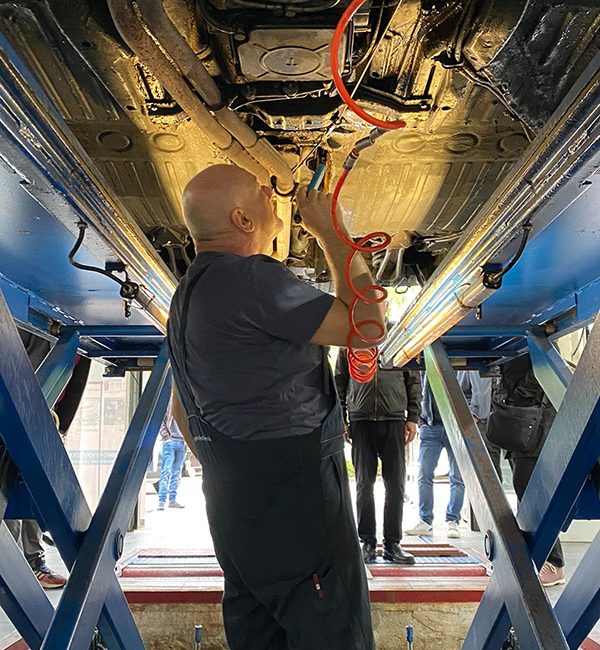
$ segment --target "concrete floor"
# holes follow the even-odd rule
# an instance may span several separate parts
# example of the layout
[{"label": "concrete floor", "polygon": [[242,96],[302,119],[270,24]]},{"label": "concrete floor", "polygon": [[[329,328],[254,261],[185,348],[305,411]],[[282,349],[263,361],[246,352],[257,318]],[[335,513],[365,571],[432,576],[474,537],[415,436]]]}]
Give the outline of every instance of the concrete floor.
[{"label": "concrete floor", "polygon": [[[125,556],[132,553],[137,549],[159,547],[176,549],[187,548],[213,548],[204,511],[204,505],[200,478],[183,478],[177,499],[187,507],[182,510],[166,510],[162,512],[157,511],[157,498],[151,482],[146,483],[145,514],[145,529],[128,534],[125,543]],[[446,541],[446,529],[444,523],[444,514],[449,492],[449,485],[445,483],[436,483],[434,488],[435,502],[434,541]],[[567,573],[569,578],[589,544],[569,542],[564,544]],[[416,484],[409,482],[407,488],[408,500],[405,505],[404,528],[408,528],[418,521]],[[482,534],[469,531],[463,523],[461,540],[450,540],[455,546],[483,553]],[[6,646],[6,639],[13,638],[14,628],[5,615],[0,610],[0,650]],[[55,548],[47,548],[47,564],[56,571],[65,572],[65,568]],[[376,485],[376,500],[378,513],[382,513],[384,492],[382,483],[379,479]],[[549,599],[555,603],[561,592],[561,586],[548,590]],[[55,606],[60,598],[61,591],[52,591],[47,595]],[[509,494],[509,500],[515,504],[514,494]],[[353,495],[355,490],[352,484]]]}]

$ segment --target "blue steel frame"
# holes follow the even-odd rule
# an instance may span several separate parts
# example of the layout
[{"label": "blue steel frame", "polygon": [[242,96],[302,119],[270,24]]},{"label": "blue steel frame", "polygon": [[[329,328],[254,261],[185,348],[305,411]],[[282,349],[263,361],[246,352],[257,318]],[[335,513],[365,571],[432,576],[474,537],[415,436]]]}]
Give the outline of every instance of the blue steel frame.
[{"label": "blue steel frame", "polygon": [[[2,550],[0,557],[0,605],[32,648],[39,647],[50,624],[54,610],[44,591],[30,569],[19,547],[3,522],[0,531],[0,543]],[[79,337],[73,332],[60,339],[38,369],[36,375],[48,407],[52,408],[71,377]],[[4,517],[4,511],[0,513]]]},{"label": "blue steel frame", "polygon": [[[62,558],[72,573],[56,614],[4,525],[0,533],[4,551],[0,560],[0,574],[5,591],[2,605],[31,649],[73,650],[87,647],[97,625],[109,650],[142,650],[144,645],[114,572],[114,568],[126,529],[170,394],[170,375],[166,345],[162,347],[150,379],[135,413],[96,513],[92,516],[48,408],[55,402],[69,379],[79,338],[78,332],[67,331],[44,362],[35,376],[4,298],[0,292],[0,340],[4,349],[0,358],[0,435],[48,529],[52,534]],[[103,334],[110,335],[110,330],[103,327]]]},{"label": "blue steel frame", "polygon": [[[472,506],[480,526],[486,533],[488,554],[495,567],[491,582],[497,584],[504,605],[509,614],[522,648],[529,650],[566,650],[568,646],[537,576],[524,535],[520,530],[503,490],[476,423],[473,418],[442,343],[438,341],[425,349],[425,359],[428,378],[449,439],[470,497]],[[476,640],[474,646],[464,646],[482,650],[483,646],[478,627],[472,626],[469,634],[475,631]],[[504,638],[493,649],[500,648]]]},{"label": "blue steel frame", "polygon": [[[454,452],[471,496],[477,517],[487,527],[495,569],[463,646],[465,650],[499,650],[513,625],[522,648],[529,650],[541,649],[578,648],[600,617],[600,584],[597,579],[597,568],[600,561],[600,535],[592,544],[552,612],[540,588],[534,569],[541,567],[574,507],[600,454],[600,316],[597,316],[595,326],[576,369],[573,374],[548,340],[536,331],[528,332],[527,342],[536,376],[558,412],[515,518],[506,506],[504,497],[479,432],[473,422],[442,343],[438,341],[425,351],[427,372]],[[523,551],[523,542],[527,559],[524,573],[514,573],[515,563]],[[515,607],[520,602],[528,612],[527,622]]]}]

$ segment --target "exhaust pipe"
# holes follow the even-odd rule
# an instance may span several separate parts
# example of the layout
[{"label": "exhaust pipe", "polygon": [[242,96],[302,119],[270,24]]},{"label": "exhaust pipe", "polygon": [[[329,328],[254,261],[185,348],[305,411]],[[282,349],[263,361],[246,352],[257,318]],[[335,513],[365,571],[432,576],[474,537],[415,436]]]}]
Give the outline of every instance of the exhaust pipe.
[{"label": "exhaust pipe", "polygon": [[227,130],[223,128],[203,105],[179,74],[175,74],[172,64],[147,32],[135,12],[129,0],[108,0],[109,10],[122,37],[136,55],[147,64],[157,78],[190,117],[220,150],[226,156],[233,162],[253,174],[264,184],[269,184],[269,174],[231,135]]},{"label": "exhaust pipe", "polygon": [[[289,228],[291,224],[291,196],[294,186],[292,171],[285,161],[269,142],[261,138],[229,108],[223,106],[221,93],[214,81],[180,32],[167,15],[160,0],[137,3],[137,12],[129,0],[108,0],[109,9],[120,34],[135,54],[146,63],[156,77],[183,109],[230,161],[254,174],[262,185],[271,185],[271,175],[276,179],[276,211],[286,227],[277,240],[274,256],[282,261],[289,256]],[[190,84],[213,110],[214,115],[208,110],[191,88]]]},{"label": "exhaust pipe", "polygon": [[[258,137],[257,133],[241,119],[235,112],[223,105],[222,95],[214,80],[169,16],[160,0],[138,0],[137,4],[142,18],[151,33],[173,62],[183,76],[188,79],[194,88],[206,103],[219,124],[227,130],[242,146],[254,158],[276,179],[277,190],[284,196],[289,195],[295,185],[290,167],[266,139]],[[184,12],[186,7],[178,0],[174,5],[174,9]]]}]

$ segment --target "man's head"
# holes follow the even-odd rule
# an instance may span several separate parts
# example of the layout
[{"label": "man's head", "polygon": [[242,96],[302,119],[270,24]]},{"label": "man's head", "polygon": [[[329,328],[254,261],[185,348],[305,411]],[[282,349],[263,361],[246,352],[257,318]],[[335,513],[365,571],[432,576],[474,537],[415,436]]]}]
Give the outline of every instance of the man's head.
[{"label": "man's head", "polygon": [[223,250],[241,255],[251,255],[259,253],[270,254],[273,241],[284,225],[276,215],[273,208],[271,187],[261,186],[252,174],[234,165],[220,164],[209,167],[192,178],[185,188],[183,194],[183,209],[185,222],[198,250]]}]

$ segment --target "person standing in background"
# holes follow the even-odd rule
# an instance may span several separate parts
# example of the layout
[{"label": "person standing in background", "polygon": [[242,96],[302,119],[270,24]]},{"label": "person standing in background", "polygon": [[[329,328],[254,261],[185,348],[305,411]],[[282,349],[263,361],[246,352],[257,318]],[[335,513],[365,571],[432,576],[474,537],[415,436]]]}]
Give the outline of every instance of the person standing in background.
[{"label": "person standing in background", "polygon": [[186,447],[183,436],[172,414],[172,404],[170,404],[160,429],[159,433],[163,442],[162,451],[161,471],[158,494],[159,498],[158,511],[165,510],[167,498],[169,508],[181,509],[185,507],[177,501],[177,494],[186,453]]},{"label": "person standing in background", "polygon": [[419,373],[411,371],[378,369],[375,376],[370,382],[360,383],[350,378],[346,350],[342,348],[337,360],[335,378],[340,400],[347,413],[349,424],[349,433],[352,444],[352,459],[356,474],[357,496],[358,533],[362,544],[363,561],[368,564],[376,561],[376,520],[374,490],[379,459],[381,459],[385,496],[383,532],[383,559],[398,564],[415,564],[415,557],[401,548],[403,508],[406,475],[405,458],[405,448],[416,437],[417,423],[421,405],[421,387]]},{"label": "person standing in background", "polygon": [[[506,450],[513,475],[513,486],[519,501],[522,499],[555,417],[556,412],[535,376],[529,353],[500,364],[500,377],[494,382],[492,394],[492,407],[486,435],[496,444]],[[540,580],[543,586],[548,587],[565,584],[564,557],[560,541],[556,541],[539,573]]]},{"label": "person standing in background", "polygon": [[25,557],[41,586],[47,590],[63,588],[67,581],[65,577],[55,572],[48,567],[46,563],[45,551],[42,545],[43,532],[37,522],[37,521],[29,519],[23,520],[11,520],[7,519],[5,522],[8,528],[22,550]]},{"label": "person standing in background", "polygon": [[420,438],[418,486],[419,494],[419,513],[420,521],[412,528],[405,531],[406,535],[417,536],[433,534],[434,506],[434,475],[442,450],[446,449],[449,463],[450,497],[446,511],[447,534],[448,538],[460,538],[461,534],[459,526],[461,518],[461,512],[464,501],[465,487],[446,432],[426,374],[423,384],[423,397],[421,415],[419,421],[419,434]]}]

